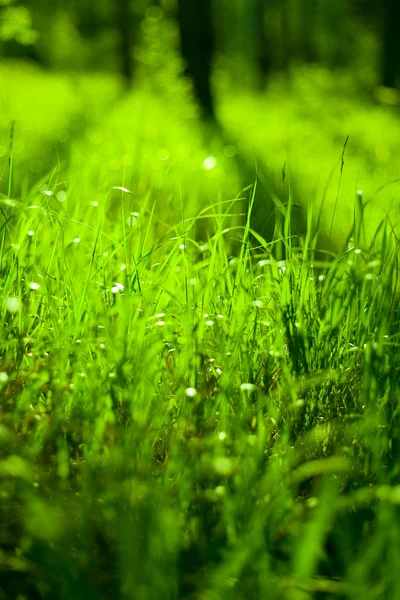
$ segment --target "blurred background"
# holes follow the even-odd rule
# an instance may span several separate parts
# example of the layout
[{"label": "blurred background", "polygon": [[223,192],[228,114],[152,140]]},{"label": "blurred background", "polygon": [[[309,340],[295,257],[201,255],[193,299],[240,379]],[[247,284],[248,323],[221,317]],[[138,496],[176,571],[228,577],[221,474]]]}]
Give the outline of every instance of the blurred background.
[{"label": "blurred background", "polygon": [[[125,185],[142,195],[152,189],[165,190],[164,200],[173,194],[176,181],[196,182],[191,203],[203,207],[205,197],[220,195],[226,199],[254,181],[256,170],[269,198],[277,196],[284,204],[287,199],[287,180],[291,181],[301,206],[312,200],[322,206],[329,222],[339,200],[342,220],[350,218],[357,188],[373,201],[380,186],[390,183],[388,192],[379,191],[378,212],[398,212],[396,179],[400,176],[400,129],[398,120],[400,47],[400,4],[395,0],[169,0],[52,0],[0,0],[0,169],[6,174],[9,167],[10,133],[13,128],[14,191],[27,190],[38,181],[47,186],[51,169],[79,171],[79,196],[93,198],[109,185]],[[343,173],[338,169],[347,135],[346,167]],[[265,222],[271,207],[264,202],[258,219]],[[7,195],[8,177],[2,175],[0,191]]]},{"label": "blurred background", "polygon": [[181,53],[190,75],[194,76],[205,108],[209,108],[205,80],[211,77],[213,88],[218,89],[235,86],[260,89],[268,85],[269,78],[278,73],[289,75],[292,69],[301,65],[318,65],[326,69],[353,69],[355,90],[362,88],[367,92],[379,84],[392,88],[396,86],[400,50],[397,32],[400,9],[396,0],[237,0],[101,0],[95,4],[86,0],[55,0],[50,4],[42,0],[0,0],[0,34],[2,59],[20,58],[50,70],[82,72],[120,73],[128,85],[150,77],[161,85],[159,72],[163,66],[166,71],[163,83],[177,75],[184,66],[178,57]]}]

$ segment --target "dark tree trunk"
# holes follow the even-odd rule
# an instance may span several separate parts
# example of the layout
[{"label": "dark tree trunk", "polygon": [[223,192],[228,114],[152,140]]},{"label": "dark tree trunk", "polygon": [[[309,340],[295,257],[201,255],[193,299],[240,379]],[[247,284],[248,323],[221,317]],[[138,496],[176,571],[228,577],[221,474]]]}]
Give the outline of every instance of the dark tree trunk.
[{"label": "dark tree trunk", "polygon": [[254,0],[253,11],[253,23],[255,35],[256,53],[256,58],[260,79],[261,87],[265,84],[270,67],[270,62],[268,48],[268,43],[265,32],[265,0]]},{"label": "dark tree trunk", "polygon": [[210,81],[212,62],[215,46],[215,35],[212,11],[212,0],[178,0],[178,18],[181,40],[181,52],[186,64],[186,72],[193,82],[195,92],[205,118],[214,119],[214,107]]},{"label": "dark tree trunk", "polygon": [[303,61],[308,62],[313,62],[317,60],[317,53],[315,41],[315,28],[317,17],[317,12],[318,8],[316,0],[301,0],[300,7],[300,41],[299,54]]},{"label": "dark tree trunk", "polygon": [[400,60],[400,37],[399,33],[400,21],[400,4],[399,0],[384,0],[383,31],[383,53],[382,76],[382,84],[387,87],[395,88],[399,74]]},{"label": "dark tree trunk", "polygon": [[281,0],[280,4],[280,8],[281,44],[281,67],[284,72],[288,73],[289,69],[290,59],[291,37],[291,29],[289,20],[290,12],[290,7],[288,4],[288,0]]},{"label": "dark tree trunk", "polygon": [[116,16],[119,33],[119,37],[120,69],[128,85],[132,84],[133,76],[133,64],[131,50],[132,52],[132,43],[133,21],[129,0],[117,0],[116,5]]}]

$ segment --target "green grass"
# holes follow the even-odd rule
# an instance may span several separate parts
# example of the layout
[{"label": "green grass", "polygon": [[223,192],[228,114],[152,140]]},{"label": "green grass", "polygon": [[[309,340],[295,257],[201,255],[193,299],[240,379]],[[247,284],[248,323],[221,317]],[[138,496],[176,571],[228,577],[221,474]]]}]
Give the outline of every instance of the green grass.
[{"label": "green grass", "polygon": [[[82,131],[71,136],[63,161],[41,173],[36,182],[28,164],[32,157],[15,154],[12,173],[8,165],[9,126],[4,126],[3,196],[0,207],[0,523],[0,598],[123,599],[216,599],[396,598],[400,534],[399,432],[398,400],[400,388],[398,245],[390,220],[382,221],[375,241],[362,237],[366,215],[345,179],[342,190],[352,202],[346,244],[326,262],[312,231],[311,202],[303,208],[310,227],[301,238],[290,233],[297,227],[289,213],[271,241],[252,235],[250,214],[263,190],[261,181],[237,195],[240,179],[230,146],[204,136],[188,104],[165,115],[161,102],[139,91],[99,124],[82,121]],[[294,175],[291,202],[303,201]],[[215,168],[204,169],[204,159],[214,156]],[[247,216],[235,217],[247,203]],[[140,111],[146,99],[148,118]]]}]

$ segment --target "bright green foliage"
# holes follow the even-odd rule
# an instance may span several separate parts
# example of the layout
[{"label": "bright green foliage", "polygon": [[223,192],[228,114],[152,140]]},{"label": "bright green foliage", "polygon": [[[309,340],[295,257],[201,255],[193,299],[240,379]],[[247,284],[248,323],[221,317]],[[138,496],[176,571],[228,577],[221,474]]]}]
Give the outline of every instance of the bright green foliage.
[{"label": "bright green foliage", "polygon": [[15,40],[22,45],[30,45],[34,43],[37,37],[37,33],[32,27],[32,18],[29,9],[24,6],[20,6],[13,0],[0,0],[0,41],[7,42],[11,40]]},{"label": "bright green foliage", "polygon": [[[98,113],[113,112],[99,124],[89,108],[72,132],[59,163],[46,175],[50,154],[40,154],[40,124],[48,122],[48,141],[72,127],[75,104],[65,93],[66,111],[57,97],[28,133],[22,109],[12,141],[3,134],[3,193],[0,209],[0,598],[113,598],[147,600],[185,598],[234,599],[330,597],[375,599],[396,597],[399,544],[399,421],[397,404],[400,391],[398,245],[389,221],[381,220],[379,242],[360,238],[365,227],[363,199],[344,178],[343,189],[353,206],[345,244],[326,261],[310,228],[301,238],[290,234],[296,227],[287,209],[273,240],[262,240],[251,228],[250,213],[268,184],[265,167],[260,181],[234,198],[240,184],[233,146],[202,134],[190,103],[162,104],[149,93],[138,92],[123,105],[111,107],[98,95]],[[302,204],[306,220],[312,224],[311,206],[301,197],[301,172],[309,167],[299,156],[287,176],[297,169],[292,195],[273,198]],[[344,141],[341,131],[337,151],[339,162]],[[247,217],[232,217],[247,205]],[[37,171],[31,168],[33,161],[43,161]],[[281,173],[281,156],[273,166]],[[221,110],[228,116],[228,99]],[[68,84],[58,79],[59,91]]]}]

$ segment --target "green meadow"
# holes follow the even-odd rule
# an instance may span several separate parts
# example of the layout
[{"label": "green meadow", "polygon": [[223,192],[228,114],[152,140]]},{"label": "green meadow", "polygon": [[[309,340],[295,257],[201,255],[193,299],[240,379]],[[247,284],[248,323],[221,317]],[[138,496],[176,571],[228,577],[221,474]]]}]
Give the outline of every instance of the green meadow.
[{"label": "green meadow", "polygon": [[139,85],[126,94],[116,76],[51,73],[19,62],[3,61],[0,74],[0,599],[236,600],[333,598],[392,599],[399,597],[400,508],[400,351],[399,258],[400,127],[397,91],[377,87],[374,98],[366,97],[349,77],[314,67],[294,69],[290,79],[275,75],[266,94],[250,95],[216,80],[218,129],[203,126],[185,79]]}]

